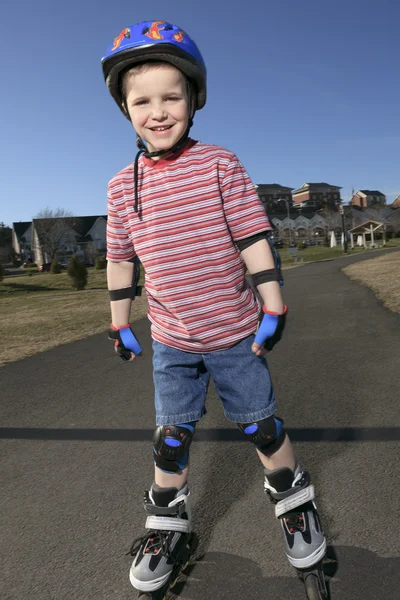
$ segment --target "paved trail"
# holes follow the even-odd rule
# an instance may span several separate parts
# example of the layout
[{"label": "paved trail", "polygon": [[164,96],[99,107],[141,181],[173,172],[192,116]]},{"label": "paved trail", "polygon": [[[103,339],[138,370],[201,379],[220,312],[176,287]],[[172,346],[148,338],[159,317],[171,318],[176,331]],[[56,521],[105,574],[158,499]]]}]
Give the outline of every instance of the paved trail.
[{"label": "paved trail", "polygon": [[[128,581],[129,558],[124,555],[134,537],[142,532],[145,515],[141,505],[142,492],[152,481],[151,442],[153,419],[151,368],[151,346],[148,321],[142,319],[135,327],[144,346],[144,357],[129,366],[114,358],[105,335],[96,336],[9,365],[1,370],[0,487],[0,573],[3,600],[126,600],[136,597]],[[285,298],[290,310],[285,336],[269,358],[280,409],[302,462],[310,470],[316,486],[323,522],[338,557],[338,570],[331,584],[332,600],[396,600],[400,567],[398,501],[400,420],[399,415],[399,350],[400,316],[386,311],[369,290],[349,280],[339,269],[355,259],[345,258],[334,261],[310,264],[286,271]],[[271,506],[262,492],[262,470],[252,449],[241,437],[237,429],[225,420],[214,390],[209,391],[207,416],[200,422],[191,454],[195,528],[201,538],[202,560],[198,561],[180,597],[194,600],[215,599],[243,600],[304,600],[303,590],[284,557],[282,537]]]}]

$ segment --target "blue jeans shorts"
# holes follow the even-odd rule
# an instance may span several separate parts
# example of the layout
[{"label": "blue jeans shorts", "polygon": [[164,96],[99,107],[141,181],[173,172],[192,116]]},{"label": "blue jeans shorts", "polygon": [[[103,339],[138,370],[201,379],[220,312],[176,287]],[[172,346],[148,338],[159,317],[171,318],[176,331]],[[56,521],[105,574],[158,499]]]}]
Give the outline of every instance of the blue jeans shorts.
[{"label": "blue jeans shorts", "polygon": [[255,336],[251,335],[227,349],[200,354],[187,352],[153,341],[153,374],[155,393],[156,425],[170,425],[198,421],[206,412],[205,403],[210,377],[212,377],[217,392],[222,402],[225,415],[230,421],[237,423],[249,423],[272,416],[276,411],[275,397],[265,357],[258,357],[250,350]]}]

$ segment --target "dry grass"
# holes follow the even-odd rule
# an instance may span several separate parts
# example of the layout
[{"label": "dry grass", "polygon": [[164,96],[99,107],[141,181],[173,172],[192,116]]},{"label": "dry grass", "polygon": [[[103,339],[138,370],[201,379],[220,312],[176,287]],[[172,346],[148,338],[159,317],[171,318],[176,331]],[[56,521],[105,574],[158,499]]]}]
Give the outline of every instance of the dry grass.
[{"label": "dry grass", "polygon": [[[89,289],[81,291],[72,291],[67,275],[36,274],[31,277],[26,276],[6,277],[1,287],[0,336],[3,342],[0,348],[0,366],[67,343],[81,339],[97,333],[106,332],[110,321],[110,312],[109,299],[106,287],[106,275],[104,271],[98,272],[93,270],[89,275]],[[142,318],[147,314],[147,301],[145,295],[135,300],[132,312],[132,321]]]},{"label": "dry grass", "polygon": [[350,277],[359,283],[369,287],[378,298],[383,301],[384,305],[389,309],[395,312],[400,312],[400,252],[396,252],[392,254],[350,265],[342,270]]}]

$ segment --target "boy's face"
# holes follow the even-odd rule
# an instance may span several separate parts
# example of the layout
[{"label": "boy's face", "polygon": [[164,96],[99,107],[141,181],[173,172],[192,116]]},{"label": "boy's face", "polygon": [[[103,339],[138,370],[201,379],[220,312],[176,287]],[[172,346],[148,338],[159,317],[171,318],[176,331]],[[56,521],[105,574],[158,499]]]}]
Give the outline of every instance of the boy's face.
[{"label": "boy's face", "polygon": [[136,73],[128,74],[125,81],[126,103],[132,124],[137,134],[146,141],[150,152],[169,149],[183,136],[188,125],[189,114],[187,84],[183,74],[177,69],[171,65],[156,65]]}]

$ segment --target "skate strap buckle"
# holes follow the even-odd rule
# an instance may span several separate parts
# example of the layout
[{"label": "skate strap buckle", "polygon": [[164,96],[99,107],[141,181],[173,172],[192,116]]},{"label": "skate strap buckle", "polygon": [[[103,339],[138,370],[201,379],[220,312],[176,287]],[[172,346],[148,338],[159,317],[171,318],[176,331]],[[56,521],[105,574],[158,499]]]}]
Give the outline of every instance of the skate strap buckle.
[{"label": "skate strap buckle", "polygon": [[185,533],[190,533],[190,522],[186,519],[176,518],[172,518],[156,516],[149,516],[146,520],[146,528],[152,530],[173,531]]},{"label": "skate strap buckle", "polygon": [[144,507],[146,512],[151,515],[166,516],[181,515],[183,511],[180,510],[180,505],[177,505],[165,507],[161,507],[154,505],[150,502],[151,503],[145,503]]},{"label": "skate strap buckle", "polygon": [[300,489],[295,493],[286,498],[281,500],[276,504],[275,508],[275,512],[276,518],[279,518],[286,513],[291,511],[311,501],[315,498],[315,492],[314,487],[312,484],[304,488]]},{"label": "skate strap buckle", "polygon": [[149,501],[145,501],[144,505],[145,511],[149,514],[161,516],[171,516],[175,515],[182,516],[186,511],[185,501],[183,499],[175,505],[166,507],[161,507],[152,504],[150,500]]}]

